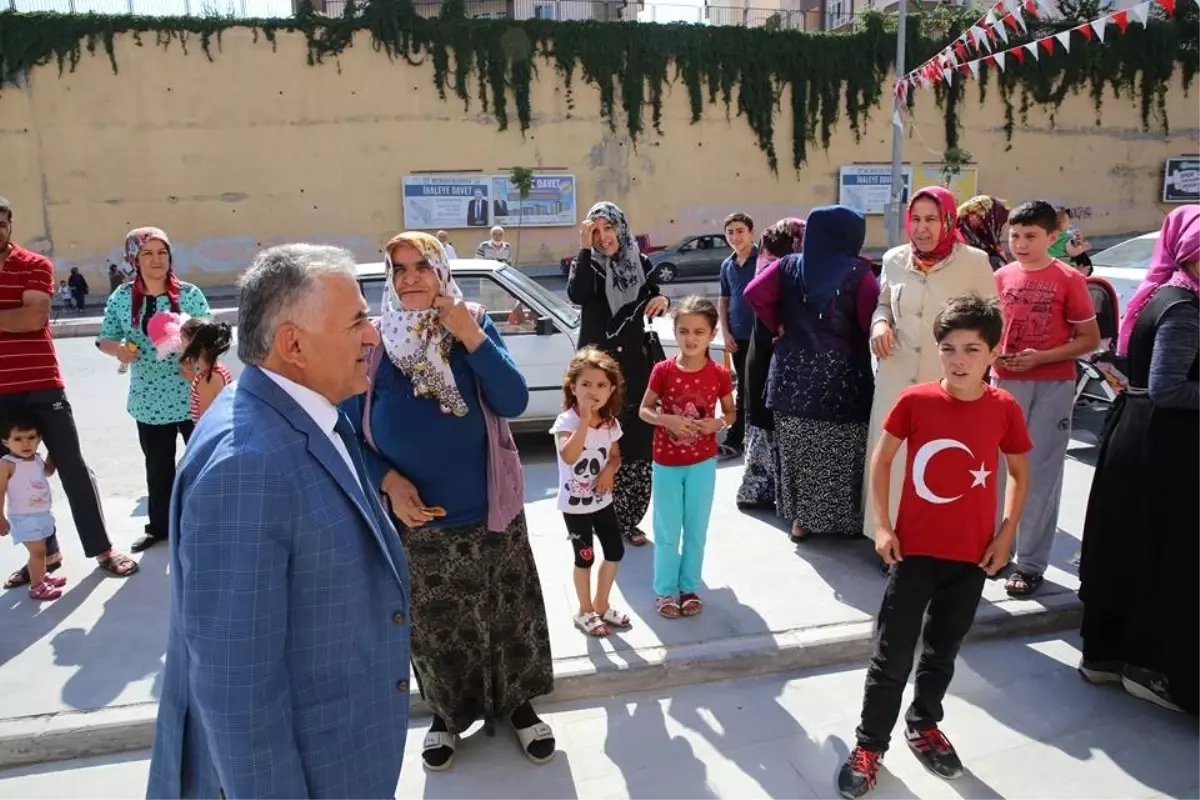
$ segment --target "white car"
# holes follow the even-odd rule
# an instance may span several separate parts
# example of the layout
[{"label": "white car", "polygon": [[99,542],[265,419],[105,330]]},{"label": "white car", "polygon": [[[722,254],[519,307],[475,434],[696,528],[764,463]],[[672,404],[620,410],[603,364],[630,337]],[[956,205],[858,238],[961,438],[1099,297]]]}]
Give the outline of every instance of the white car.
[{"label": "white car", "polygon": [[1152,253],[1160,234],[1158,230],[1125,241],[1091,256],[1093,267],[1092,276],[1105,279],[1114,287],[1119,300],[1119,312],[1123,314],[1134,294],[1146,275]]},{"label": "white car", "polygon": [[[466,301],[482,304],[504,339],[505,343],[528,383],[530,394],[528,407],[520,419],[513,421],[514,430],[546,432],[562,408],[562,379],[568,363],[576,351],[579,332],[580,310],[519,271],[501,262],[481,259],[456,259],[451,261],[452,273]],[[379,315],[384,289],[385,267],[381,263],[358,265],[358,281],[373,316]],[[677,352],[670,318],[653,320],[653,327],[669,357]],[[712,344],[712,358],[722,364],[725,357],[723,346],[719,339]]]}]

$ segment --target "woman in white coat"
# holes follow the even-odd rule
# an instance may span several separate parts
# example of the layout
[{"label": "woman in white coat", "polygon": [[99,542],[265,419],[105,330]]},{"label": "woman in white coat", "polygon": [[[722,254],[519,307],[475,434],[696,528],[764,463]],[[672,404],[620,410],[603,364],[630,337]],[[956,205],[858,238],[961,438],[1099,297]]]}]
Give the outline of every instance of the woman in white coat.
[{"label": "woman in white coat", "polygon": [[[941,378],[940,362],[932,328],[934,317],[948,299],[971,294],[995,298],[996,288],[987,254],[962,242],[957,233],[957,207],[953,194],[943,187],[930,187],[916,193],[909,204],[905,225],[910,242],[887,251],[883,259],[878,304],[872,319],[871,348],[878,364],[869,433],[868,462],[882,430],[882,422],[904,388]],[[891,520],[894,525],[902,487],[906,461],[903,446],[894,462],[889,500]],[[871,502],[864,502],[864,536],[874,539],[876,524]],[[869,494],[869,480],[863,484]]]}]

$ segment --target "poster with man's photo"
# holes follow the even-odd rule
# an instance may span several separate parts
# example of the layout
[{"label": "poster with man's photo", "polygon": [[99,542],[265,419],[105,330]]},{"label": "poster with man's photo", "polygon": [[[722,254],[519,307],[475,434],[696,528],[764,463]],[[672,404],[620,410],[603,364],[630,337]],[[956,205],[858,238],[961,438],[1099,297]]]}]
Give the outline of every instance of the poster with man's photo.
[{"label": "poster with man's photo", "polygon": [[491,176],[478,174],[407,175],[402,179],[404,226],[410,229],[443,229],[486,228],[490,226],[490,190],[493,182]]},{"label": "poster with man's photo", "polygon": [[552,174],[535,174],[532,178],[529,196],[522,199],[517,187],[511,183],[509,176],[500,175],[492,176],[491,185],[493,224],[504,226],[541,227],[574,226],[577,221],[576,183],[574,175]]}]

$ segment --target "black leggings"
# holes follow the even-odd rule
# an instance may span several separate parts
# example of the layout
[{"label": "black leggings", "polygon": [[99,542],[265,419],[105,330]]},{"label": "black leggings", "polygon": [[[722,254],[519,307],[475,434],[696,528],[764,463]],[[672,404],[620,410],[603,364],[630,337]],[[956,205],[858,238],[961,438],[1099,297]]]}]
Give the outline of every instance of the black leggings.
[{"label": "black leggings", "polygon": [[606,563],[616,563],[622,560],[625,548],[614,506],[611,504],[600,510],[585,514],[564,513],[563,515],[575,555],[575,567],[582,569],[590,569],[594,562],[594,537],[599,539]]}]

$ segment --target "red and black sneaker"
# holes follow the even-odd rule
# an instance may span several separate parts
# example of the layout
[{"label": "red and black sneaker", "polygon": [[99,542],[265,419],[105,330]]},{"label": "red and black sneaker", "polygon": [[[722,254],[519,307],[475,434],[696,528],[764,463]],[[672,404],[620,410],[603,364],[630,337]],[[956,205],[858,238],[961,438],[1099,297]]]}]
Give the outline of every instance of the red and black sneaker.
[{"label": "red and black sneaker", "polygon": [[963,766],[954,748],[947,738],[937,727],[933,726],[919,731],[908,729],[906,733],[906,740],[912,751],[929,771],[945,779],[959,778],[963,772]]},{"label": "red and black sneaker", "polygon": [[862,797],[875,787],[883,752],[867,749],[861,746],[856,746],[840,769],[837,778],[837,787],[842,797],[854,800]]}]

